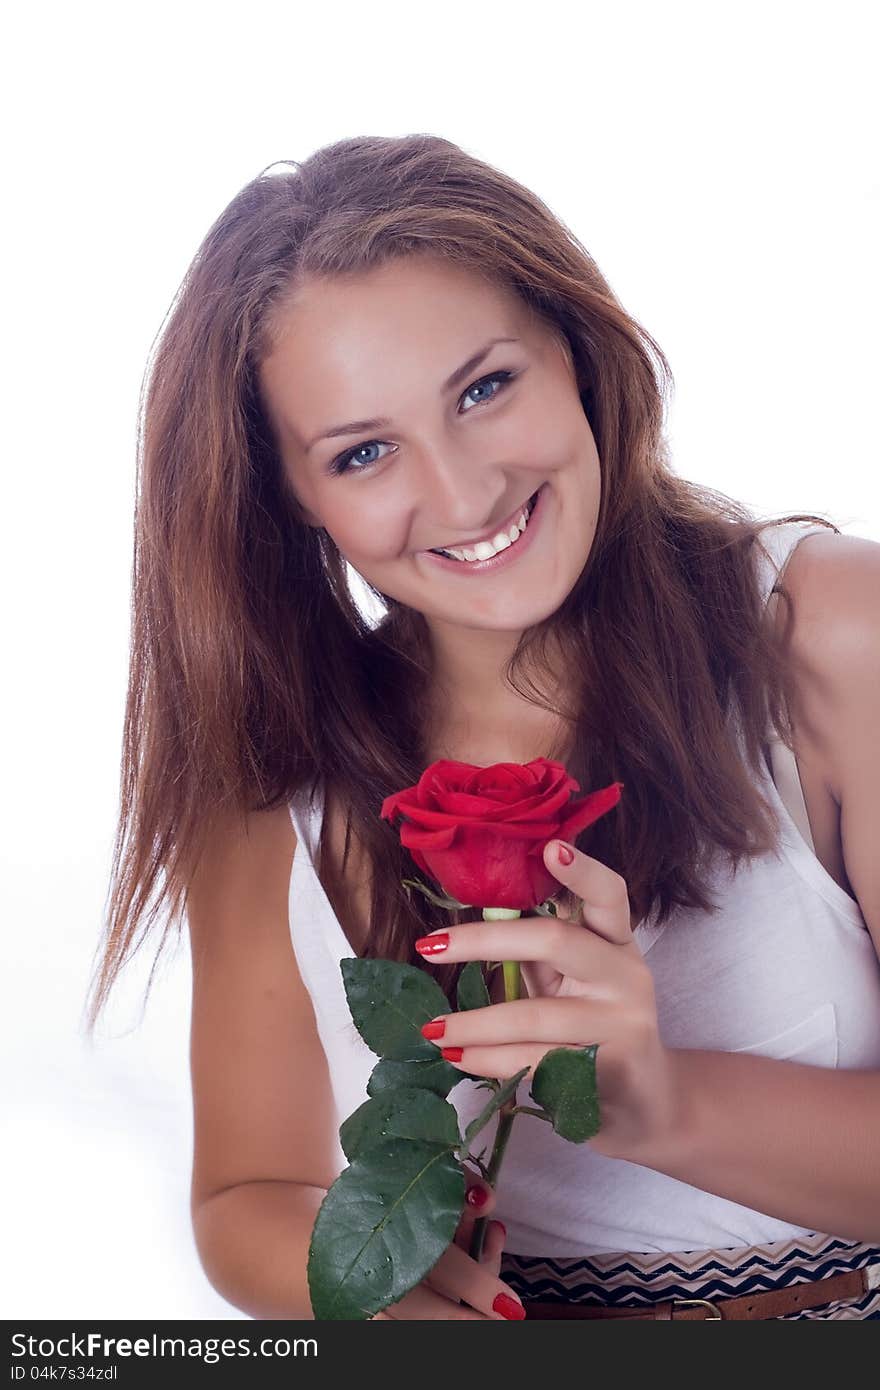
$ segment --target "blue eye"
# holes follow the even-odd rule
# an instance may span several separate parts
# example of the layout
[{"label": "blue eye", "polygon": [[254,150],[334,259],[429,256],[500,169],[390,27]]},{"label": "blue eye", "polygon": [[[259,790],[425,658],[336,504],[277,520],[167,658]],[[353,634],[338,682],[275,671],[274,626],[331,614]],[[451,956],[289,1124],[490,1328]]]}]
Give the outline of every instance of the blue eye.
[{"label": "blue eye", "polygon": [[[501,371],[479,379],[470,385],[462,395],[463,400],[473,391],[490,383],[499,383],[498,388],[484,401],[477,401],[476,405],[488,404],[497,397],[517,374],[511,371]],[[377,445],[383,445],[385,441],[369,440],[347,450],[332,461],[328,468],[328,472],[335,476],[350,471],[350,466],[356,455]],[[355,472],[365,472],[377,462],[377,458],[363,460]]]}]

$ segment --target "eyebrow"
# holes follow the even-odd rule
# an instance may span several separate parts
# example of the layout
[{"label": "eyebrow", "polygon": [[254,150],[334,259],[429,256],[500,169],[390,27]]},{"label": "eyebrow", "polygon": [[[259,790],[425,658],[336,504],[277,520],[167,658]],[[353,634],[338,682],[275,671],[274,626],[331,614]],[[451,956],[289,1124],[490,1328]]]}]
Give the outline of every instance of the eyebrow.
[{"label": "eyebrow", "polygon": [[[392,422],[387,416],[354,421],[332,427],[315,437],[306,447],[306,452],[310,452],[315,445],[322,440],[347,435],[361,433],[369,430],[387,428]],[[491,340],[456,369],[443,384],[442,390],[445,394],[458,384],[461,379],[468,375],[480,365],[494,346],[500,343],[517,343],[519,339],[511,337],[498,337]]]}]

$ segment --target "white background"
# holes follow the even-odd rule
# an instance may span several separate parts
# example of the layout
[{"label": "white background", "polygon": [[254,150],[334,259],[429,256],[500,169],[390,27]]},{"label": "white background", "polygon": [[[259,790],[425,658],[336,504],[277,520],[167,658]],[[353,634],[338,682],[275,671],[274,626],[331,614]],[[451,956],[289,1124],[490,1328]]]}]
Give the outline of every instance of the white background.
[{"label": "white background", "polygon": [[2,1316],[29,1319],[244,1317],[209,1286],[194,1251],[188,1206],[192,1130],[188,1065],[190,964],[186,943],[166,959],[144,1017],[139,1006],[156,939],[121,983],[94,1049],[82,1039],[83,1000],[105,904],[116,811],[128,644],[136,411],[147,353],[180,281],[206,230],[244,183],[277,158],[301,159],[344,135],[428,132],[448,137],[532,187],[590,250],[625,306],[658,339],[676,374],[672,437],[676,470],[768,513],[817,511],[850,533],[880,541],[877,426],[878,207],[875,5],[868,3],[580,3],[339,6],[154,4],[20,7],[5,23],[3,268],[4,504],[1,554],[4,606],[2,901],[3,1223]]}]

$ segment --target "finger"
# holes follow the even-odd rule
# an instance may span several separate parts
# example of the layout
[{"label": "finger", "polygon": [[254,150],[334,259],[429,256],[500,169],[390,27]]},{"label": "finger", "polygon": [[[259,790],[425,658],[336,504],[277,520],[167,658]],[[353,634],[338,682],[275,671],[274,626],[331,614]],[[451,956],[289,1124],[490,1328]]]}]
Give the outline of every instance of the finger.
[{"label": "finger", "polygon": [[[426,1278],[426,1282],[449,1298],[462,1298],[473,1308],[495,1319],[505,1320],[505,1315],[501,1308],[506,1300],[511,1300],[522,1309],[522,1302],[512,1289],[494,1274],[491,1268],[472,1259],[453,1243],[447,1249]],[[499,1308],[492,1306],[499,1299]]]},{"label": "finger", "polygon": [[[370,1320],[444,1319],[461,1320],[505,1320],[504,1315],[490,1306],[488,1312],[470,1306],[470,1301],[482,1297],[493,1301],[501,1293],[521,1305],[521,1301],[499,1276],[507,1230],[500,1221],[490,1221],[487,1227],[479,1267],[491,1282],[486,1286],[476,1286],[469,1273],[477,1266],[469,1257],[442,1261],[443,1268],[438,1264],[427,1278],[385,1311],[377,1312]],[[459,1303],[460,1298],[466,1298],[469,1302]],[[436,1277],[437,1289],[431,1286]]]},{"label": "finger", "polygon": [[515,1000],[447,1014],[442,1038],[431,1041],[444,1052],[451,1047],[464,1047],[545,1043],[583,1045],[587,1034],[612,1031],[615,1018],[622,1009],[631,971],[619,969],[608,979],[587,983],[582,994]]},{"label": "finger", "polygon": [[467,1188],[465,1204],[454,1238],[455,1242],[465,1251],[469,1250],[474,1224],[476,1220],[491,1213],[495,1206],[495,1196],[493,1188],[468,1166],[463,1164]]},{"label": "finger", "polygon": [[480,1260],[481,1265],[489,1271],[494,1277],[500,1277],[500,1267],[506,1240],[506,1229],[501,1221],[495,1220],[490,1220],[487,1225]]},{"label": "finger", "polygon": [[530,1043],[484,1046],[475,1045],[462,1048],[460,1059],[457,1055],[446,1058],[453,1065],[470,1074],[507,1080],[524,1068],[530,1069],[521,1079],[520,1086],[530,1086],[534,1071],[545,1055],[553,1049],[568,1046],[579,1049],[594,1044],[598,1045],[605,1041],[600,1035],[574,1044],[556,1042],[551,1045]]},{"label": "finger", "polygon": [[[543,858],[546,868],[567,888],[582,899],[582,914],[585,924],[598,935],[611,942],[622,945],[634,940],[631,909],[626,882],[621,876],[597,860],[578,851],[575,846],[553,839],[544,847]],[[570,864],[564,864],[559,854],[560,843],[575,856]]]},{"label": "finger", "polygon": [[416,947],[427,962],[446,963],[484,959],[544,962],[561,973],[585,982],[600,975],[613,966],[614,955],[631,943],[623,939],[624,929],[628,934],[634,951],[638,951],[630,926],[624,880],[620,879],[617,914],[619,921],[616,941],[591,926],[595,915],[585,902],[582,910],[583,922],[574,922],[563,918],[527,917],[497,921],[481,921],[442,929],[416,942]]},{"label": "finger", "polygon": [[[582,853],[574,846],[552,839],[544,846],[543,861],[547,870],[582,902],[581,915],[584,924],[599,937],[619,946],[634,942],[632,909],[626,883],[623,877],[598,860]],[[451,951],[441,953],[449,961],[477,958],[500,960],[507,959],[539,959],[528,955],[513,955],[506,947],[507,936],[513,941],[509,922],[498,923],[502,932],[486,935],[486,924],[479,920],[461,924],[450,932],[450,946],[455,935],[459,937],[459,948],[472,945],[470,938],[479,934],[480,942],[492,943],[491,953],[476,956],[469,954],[453,955]],[[414,943],[430,960],[438,949],[438,931]],[[516,931],[524,936],[528,923],[546,924],[549,918],[526,918],[516,920]],[[572,862],[566,866],[560,859],[558,849],[561,842],[574,855]],[[433,942],[433,946],[425,952],[423,942]]]},{"label": "finger", "polygon": [[422,1281],[399,1300],[384,1311],[374,1314],[371,1320],[383,1319],[394,1320],[490,1320],[488,1315],[459,1302],[457,1297],[447,1297],[433,1289],[426,1281]]}]

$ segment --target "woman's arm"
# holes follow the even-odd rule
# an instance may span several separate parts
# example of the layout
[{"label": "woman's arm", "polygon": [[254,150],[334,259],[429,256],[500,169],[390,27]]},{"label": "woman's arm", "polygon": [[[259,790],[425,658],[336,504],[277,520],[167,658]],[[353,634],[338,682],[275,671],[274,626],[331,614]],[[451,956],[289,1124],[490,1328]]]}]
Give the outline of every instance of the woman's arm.
[{"label": "woman's arm", "polygon": [[[188,914],[193,963],[191,1058],[194,1112],[194,1148],[190,1213],[196,1246],[206,1276],[221,1295],[256,1319],[314,1320],[308,1276],[309,1249],[317,1212],[336,1177],[337,1122],[331,1079],[309,995],[291,942],[289,914],[301,908],[288,900],[296,837],[286,808],[251,815],[245,832],[231,819],[215,827],[189,889]],[[476,1210],[465,1203],[453,1241],[424,1279],[396,1301],[392,1312],[380,1314],[393,1319],[504,1320],[521,1300],[500,1277],[500,1227],[492,1228],[479,1262],[468,1255]],[[495,1207],[492,1187],[482,1215]],[[480,1181],[471,1170],[465,1176],[469,1187]]]},{"label": "woman's arm", "polygon": [[[682,1104],[682,1121],[668,1140],[631,1159],[693,1185],[794,1224],[856,1240],[880,1242],[880,1073],[876,1070],[834,1070],[752,1055],[683,1049],[670,1055]],[[880,684],[880,545],[862,538],[830,535],[799,547],[785,573],[795,612],[790,647],[798,706],[793,716],[809,729],[826,762],[828,786],[841,808],[841,840],[846,872],[880,957],[880,739],[876,725]]]},{"label": "woman's arm", "polygon": [[267,1180],[234,1185],[193,1207],[192,1224],[200,1262],[210,1283],[227,1301],[256,1319],[312,1320],[314,1316],[310,1300],[307,1276],[308,1247],[317,1213],[327,1189],[292,1182]]},{"label": "woman's arm", "polygon": [[194,1115],[191,1215],[196,1247],[208,1279],[221,1295],[254,1317],[312,1319],[307,1280],[308,1246],[317,1211],[335,1177],[331,1154],[337,1131],[329,1072],[316,1027],[311,1000],[299,970],[290,935],[289,889],[296,838],[287,808],[250,815],[245,833],[230,819],[214,828],[191,883],[187,909],[193,965],[193,991],[190,1054]]},{"label": "woman's arm", "polygon": [[873,1070],[838,1070],[747,1054],[672,1048],[669,1056],[682,1105],[680,1122],[668,1138],[638,1152],[620,1153],[622,1157],[791,1224],[857,1241],[880,1243],[880,1072]]}]

